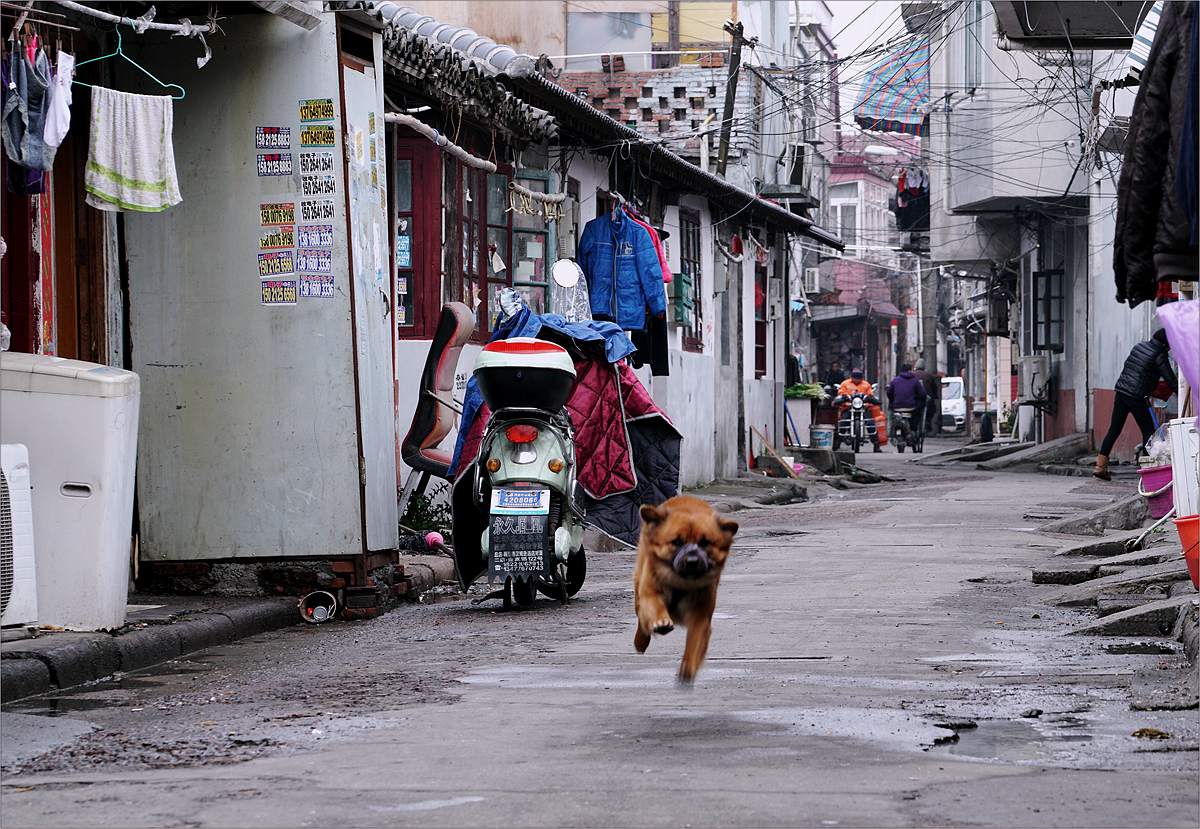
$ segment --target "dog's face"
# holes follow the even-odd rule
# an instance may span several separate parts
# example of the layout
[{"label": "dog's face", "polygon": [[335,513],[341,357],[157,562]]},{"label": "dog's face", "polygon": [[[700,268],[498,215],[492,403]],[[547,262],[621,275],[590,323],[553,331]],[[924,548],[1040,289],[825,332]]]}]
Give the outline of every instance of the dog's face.
[{"label": "dog's face", "polygon": [[676,586],[701,585],[713,581],[722,570],[738,527],[737,522],[720,517],[706,502],[687,496],[673,499],[659,506],[644,505],[640,508],[643,523],[641,543],[653,558],[656,572],[667,582]]}]

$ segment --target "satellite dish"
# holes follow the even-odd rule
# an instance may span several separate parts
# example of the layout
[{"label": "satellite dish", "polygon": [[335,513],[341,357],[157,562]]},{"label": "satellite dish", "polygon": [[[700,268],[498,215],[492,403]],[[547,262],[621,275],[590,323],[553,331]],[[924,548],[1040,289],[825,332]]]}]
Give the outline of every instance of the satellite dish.
[{"label": "satellite dish", "polygon": [[572,287],[576,285],[583,274],[579,266],[573,261],[569,259],[560,259],[553,264],[552,271],[552,276],[555,283],[560,286],[566,288]]}]

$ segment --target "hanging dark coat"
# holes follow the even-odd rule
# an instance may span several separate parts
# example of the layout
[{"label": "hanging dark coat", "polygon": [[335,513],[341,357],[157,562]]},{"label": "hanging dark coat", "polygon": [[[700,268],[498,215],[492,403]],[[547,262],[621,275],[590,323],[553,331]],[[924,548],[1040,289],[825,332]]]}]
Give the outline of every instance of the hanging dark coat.
[{"label": "hanging dark coat", "polygon": [[1133,306],[1156,297],[1158,280],[1197,279],[1197,249],[1192,232],[1192,219],[1175,184],[1181,159],[1189,161],[1192,169],[1184,172],[1194,180],[1200,173],[1196,166],[1194,120],[1188,117],[1189,94],[1195,95],[1195,85],[1189,81],[1196,35],[1193,24],[1198,8],[1191,2],[1167,2],[1141,78],[1130,122],[1117,195],[1117,212],[1114,251],[1114,273],[1118,300]]}]

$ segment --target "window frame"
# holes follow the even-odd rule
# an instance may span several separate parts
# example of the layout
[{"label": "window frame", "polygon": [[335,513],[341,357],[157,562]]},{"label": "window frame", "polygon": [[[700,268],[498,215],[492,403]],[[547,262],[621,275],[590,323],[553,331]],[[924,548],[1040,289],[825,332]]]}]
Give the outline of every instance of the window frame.
[{"label": "window frame", "polygon": [[1065,272],[1063,268],[1032,271],[1031,282],[1033,297],[1032,307],[1034,314],[1033,321],[1033,350],[1038,351],[1048,351],[1061,354],[1065,348],[1066,311]]},{"label": "window frame", "polygon": [[[400,128],[393,127],[391,156],[396,162],[409,161],[411,198],[408,211],[399,210],[401,163],[394,164],[388,194],[390,200],[392,269],[396,295],[395,327],[399,340],[431,339],[435,331],[443,296],[441,246],[443,231],[442,201],[441,197],[444,160],[440,151],[422,136],[400,134]],[[397,249],[401,218],[410,220],[410,266],[401,266]],[[404,295],[412,297],[411,303],[405,303],[405,324],[400,324],[401,299]],[[400,293],[401,279],[407,279],[406,292]]]},{"label": "window frame", "polygon": [[[515,214],[508,214],[514,218],[511,222],[510,252],[514,260],[510,265],[510,284],[515,288],[539,288],[543,290],[542,313],[549,312],[552,307],[553,280],[548,277],[553,264],[557,258],[556,249],[557,239],[556,222],[546,222],[543,217],[540,221],[540,227],[518,227],[515,220]],[[518,234],[540,237],[542,245],[542,273],[540,279],[518,279],[515,273],[515,264]],[[519,175],[511,175],[509,180],[536,191],[537,187],[530,184],[539,183],[543,185],[542,193],[554,193],[552,177],[549,170],[522,170]],[[537,311],[535,304],[530,302],[530,307]]]},{"label": "window frame", "polygon": [[755,379],[761,379],[767,376],[768,353],[769,275],[767,263],[760,263],[755,260],[754,265],[754,290],[753,307],[755,331]]},{"label": "window frame", "polygon": [[683,347],[686,352],[703,353],[704,349],[703,335],[702,280],[702,229],[699,212],[692,210],[680,209],[679,214],[680,252],[680,272],[690,279],[691,291],[691,312],[683,311],[689,320],[679,324],[682,334]]}]

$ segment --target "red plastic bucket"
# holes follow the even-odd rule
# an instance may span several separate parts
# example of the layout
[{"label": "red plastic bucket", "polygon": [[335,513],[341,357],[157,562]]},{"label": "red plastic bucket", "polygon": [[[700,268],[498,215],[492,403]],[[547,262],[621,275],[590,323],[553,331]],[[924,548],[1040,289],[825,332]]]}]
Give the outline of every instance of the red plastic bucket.
[{"label": "red plastic bucket", "polygon": [[1157,519],[1165,517],[1173,507],[1173,500],[1171,488],[1172,480],[1172,469],[1170,465],[1140,468],[1138,471],[1141,478],[1139,486],[1139,494],[1146,498],[1149,513],[1151,517]]},{"label": "red plastic bucket", "polygon": [[1192,582],[1196,589],[1200,591],[1200,515],[1193,515],[1174,519],[1183,549],[1183,553]]}]

